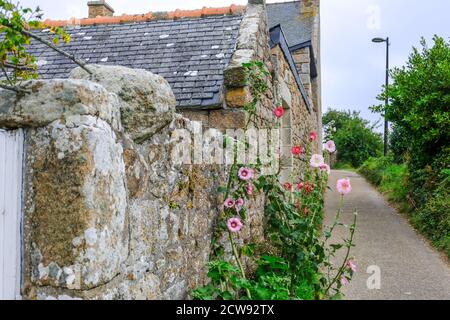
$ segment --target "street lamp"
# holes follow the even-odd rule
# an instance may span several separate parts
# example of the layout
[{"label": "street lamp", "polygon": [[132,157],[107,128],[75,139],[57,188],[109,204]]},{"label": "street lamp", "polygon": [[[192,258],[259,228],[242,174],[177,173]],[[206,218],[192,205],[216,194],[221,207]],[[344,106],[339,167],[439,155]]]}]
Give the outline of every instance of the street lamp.
[{"label": "street lamp", "polygon": [[[381,43],[385,42],[386,44],[386,83],[386,91],[388,90],[389,80],[389,45],[390,47],[389,37],[385,38],[387,39],[377,37],[377,38],[372,39],[372,42],[377,43]],[[385,115],[384,138],[384,156],[387,156],[388,150],[388,135],[389,133],[388,122]],[[386,94],[385,103],[386,109],[388,105],[388,100],[387,91]]]}]

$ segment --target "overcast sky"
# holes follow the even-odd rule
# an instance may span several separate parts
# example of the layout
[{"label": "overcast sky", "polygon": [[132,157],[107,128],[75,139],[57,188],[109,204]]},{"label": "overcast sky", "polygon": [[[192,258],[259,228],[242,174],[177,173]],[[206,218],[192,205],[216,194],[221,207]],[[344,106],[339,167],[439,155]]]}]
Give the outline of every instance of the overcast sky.
[{"label": "overcast sky", "polygon": [[[330,108],[360,110],[364,117],[373,121],[377,120],[379,116],[370,112],[368,106],[378,103],[375,98],[384,82],[385,54],[385,44],[375,44],[370,41],[374,36],[391,37],[391,66],[400,66],[404,64],[413,46],[418,46],[421,35],[430,41],[434,34],[450,38],[450,1],[444,0],[321,0],[322,38],[322,93],[324,110]],[[110,0],[106,1],[115,9],[115,14],[120,15],[124,13],[145,13],[151,11],[166,11],[179,9],[196,9],[204,6],[213,7],[227,6],[231,4],[246,4],[247,0]],[[45,12],[45,16],[54,19],[65,19],[71,17],[87,17],[87,0],[20,0],[24,6],[40,6]],[[284,2],[275,0],[267,2]]]}]

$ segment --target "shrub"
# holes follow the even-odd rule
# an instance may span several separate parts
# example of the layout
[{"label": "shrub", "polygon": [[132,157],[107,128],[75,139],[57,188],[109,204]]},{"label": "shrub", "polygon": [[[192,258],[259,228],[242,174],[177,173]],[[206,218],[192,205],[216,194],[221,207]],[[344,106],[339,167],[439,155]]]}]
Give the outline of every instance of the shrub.
[{"label": "shrub", "polygon": [[433,45],[430,49],[423,38],[420,49],[414,48],[405,67],[396,68],[391,71],[393,82],[378,98],[384,101],[386,95],[390,102],[388,106],[382,105],[372,107],[372,110],[385,114],[387,119],[393,124],[393,132],[391,136],[391,146],[396,161],[406,160],[410,176],[410,181],[408,186],[411,191],[411,196],[418,207],[428,202],[433,191],[442,179],[441,170],[450,167],[450,108],[450,43],[441,37],[435,36]]},{"label": "shrub", "polygon": [[389,199],[390,200],[401,203],[407,200],[408,194],[408,190],[405,186],[407,185],[408,179],[408,175],[406,165],[402,164],[387,163],[382,175],[380,187],[380,191],[387,194]]},{"label": "shrub", "polygon": [[429,201],[424,206],[414,213],[412,221],[419,231],[420,231],[432,241],[434,245],[443,250],[450,259],[450,183],[450,179],[446,178],[441,184],[437,190],[433,194]]},{"label": "shrub", "polygon": [[383,174],[386,167],[390,164],[390,160],[381,156],[380,158],[370,158],[366,161],[363,164],[357,171],[364,176],[368,181],[376,186],[380,186],[383,178]]}]

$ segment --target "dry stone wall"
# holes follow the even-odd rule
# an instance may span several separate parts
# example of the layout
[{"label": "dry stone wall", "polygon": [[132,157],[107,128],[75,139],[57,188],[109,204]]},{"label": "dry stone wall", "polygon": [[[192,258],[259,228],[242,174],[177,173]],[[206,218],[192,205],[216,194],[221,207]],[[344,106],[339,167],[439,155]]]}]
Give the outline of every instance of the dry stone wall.
[{"label": "dry stone wall", "polygon": [[[175,97],[164,79],[143,70],[91,65],[92,77],[77,68],[68,80],[32,81],[24,84],[31,94],[18,94],[4,90],[0,90],[0,127],[10,129],[25,128],[24,236],[22,296],[27,299],[185,299],[192,289],[207,282],[206,265],[209,259],[211,241],[222,206],[223,200],[216,191],[226,175],[226,166],[199,164],[179,164],[173,154],[180,142],[173,137],[177,129],[193,133],[200,125],[175,113]],[[263,241],[262,202],[256,198],[250,206],[250,222],[245,227],[241,241]]]}]

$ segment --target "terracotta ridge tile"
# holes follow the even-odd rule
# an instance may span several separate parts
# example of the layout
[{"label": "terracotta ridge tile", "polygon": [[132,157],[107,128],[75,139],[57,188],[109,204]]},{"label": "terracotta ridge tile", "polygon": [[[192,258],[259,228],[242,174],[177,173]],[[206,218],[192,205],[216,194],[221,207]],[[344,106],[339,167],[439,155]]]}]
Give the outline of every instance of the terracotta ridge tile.
[{"label": "terracotta ridge tile", "polygon": [[152,11],[145,14],[129,15],[125,14],[120,16],[107,17],[85,18],[79,19],[75,18],[71,18],[67,20],[54,20],[48,19],[42,22],[47,27],[61,27],[73,25],[79,25],[83,26],[87,25],[106,24],[116,24],[132,22],[142,22],[156,20],[168,20],[186,18],[198,18],[210,16],[231,14],[229,15],[240,14],[245,10],[246,6],[233,4],[228,7],[221,7],[217,8],[205,7],[201,9],[191,10],[182,10],[178,9],[171,12],[156,12],[155,16]]}]

